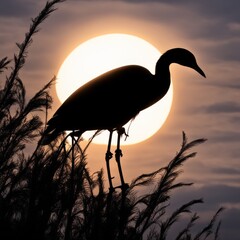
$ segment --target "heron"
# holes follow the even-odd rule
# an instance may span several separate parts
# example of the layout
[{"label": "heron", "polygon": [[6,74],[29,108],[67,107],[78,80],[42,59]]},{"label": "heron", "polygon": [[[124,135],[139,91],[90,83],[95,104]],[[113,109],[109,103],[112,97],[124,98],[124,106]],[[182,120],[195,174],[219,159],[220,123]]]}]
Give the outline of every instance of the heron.
[{"label": "heron", "polygon": [[173,48],[162,54],[156,64],[154,75],[147,69],[138,65],[129,65],[120,67],[109,71],[93,79],[82,86],[72,93],[58,109],[53,116],[47,123],[47,127],[43,135],[42,144],[45,145],[56,139],[58,135],[65,131],[72,131],[76,135],[81,136],[85,131],[92,130],[109,130],[109,136],[108,145],[105,157],[110,188],[113,191],[112,177],[110,171],[109,161],[112,157],[111,148],[112,135],[115,130],[118,134],[117,143],[117,148],[115,152],[115,157],[117,162],[122,188],[127,186],[123,177],[120,161],[122,154],[120,147],[120,138],[125,132],[123,126],[128,122],[133,119],[143,110],[149,107],[163,98],[169,89],[171,81],[169,68],[172,63],[179,64],[186,67],[192,68],[204,77],[206,77],[203,71],[199,66],[194,55],[189,50],[182,48]]}]

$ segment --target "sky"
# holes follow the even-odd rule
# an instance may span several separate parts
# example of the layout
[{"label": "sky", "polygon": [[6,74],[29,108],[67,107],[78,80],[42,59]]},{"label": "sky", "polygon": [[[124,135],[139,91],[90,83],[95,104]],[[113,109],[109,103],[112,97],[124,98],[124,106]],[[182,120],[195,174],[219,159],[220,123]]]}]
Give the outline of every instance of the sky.
[{"label": "sky", "polygon": [[[41,30],[35,37],[28,54],[28,61],[21,75],[27,90],[27,96],[30,97],[50,80],[58,71],[62,63],[69,53],[81,43],[91,38],[108,33],[121,33],[130,34],[143,38],[159,49],[162,53],[171,48],[178,47],[186,48],[193,52],[200,66],[208,78],[203,78],[191,70],[175,64],[170,67],[174,90],[173,105],[167,120],[161,129],[151,138],[139,144],[123,147],[122,165],[127,183],[140,174],[153,171],[166,165],[175,155],[181,145],[183,130],[190,141],[199,138],[205,138],[209,140],[192,150],[198,153],[194,159],[190,159],[183,167],[181,180],[194,183],[194,185],[183,190],[174,192],[172,196],[178,206],[194,198],[203,198],[205,203],[197,208],[204,221],[206,216],[211,216],[221,205],[227,209],[220,216],[222,220],[221,239],[239,240],[240,228],[240,72],[240,4],[239,0],[203,0],[199,1],[181,0],[171,0],[167,1],[155,0],[135,0],[115,1],[91,0],[87,1],[69,0],[58,5],[58,10],[51,15],[41,26]],[[35,17],[44,6],[46,1],[23,0],[9,0],[0,2],[0,58],[7,56],[11,59],[17,50],[15,43],[23,40],[24,34],[28,29],[31,18]],[[90,170],[94,172],[103,167],[106,174],[104,157],[107,146],[92,144],[88,150],[87,157]],[[50,92],[54,98],[53,109],[49,113],[50,117],[60,105],[54,86]],[[116,167],[113,161],[112,166],[117,177]]]}]

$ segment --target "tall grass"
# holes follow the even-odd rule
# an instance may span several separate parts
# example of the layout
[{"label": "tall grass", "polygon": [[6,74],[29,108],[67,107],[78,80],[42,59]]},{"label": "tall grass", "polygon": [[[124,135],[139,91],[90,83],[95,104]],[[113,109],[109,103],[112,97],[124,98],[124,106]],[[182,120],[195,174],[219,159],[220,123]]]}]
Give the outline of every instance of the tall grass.
[{"label": "tall grass", "polygon": [[[64,1],[60,0],[53,0],[48,2],[38,16],[32,20],[29,31],[25,34],[25,38],[21,44],[17,44],[18,51],[11,62],[6,56],[0,60],[0,73],[4,72],[12,63],[10,74],[6,77],[4,85],[0,92],[0,239],[48,240],[103,239],[120,239],[139,240],[143,239],[160,240],[168,239],[169,234],[177,222],[181,220],[182,215],[189,215],[189,222],[175,234],[175,240],[192,239],[196,240],[205,239],[218,239],[220,223],[217,218],[222,209],[220,208],[205,227],[194,234],[191,230],[197,223],[199,216],[191,210],[196,204],[204,203],[202,199],[194,199],[181,206],[170,214],[167,214],[169,207],[169,201],[174,190],[192,185],[189,183],[179,182],[178,177],[181,173],[182,166],[186,161],[195,156],[195,152],[188,152],[197,145],[203,143],[206,139],[199,139],[189,142],[183,132],[182,146],[176,156],[170,161],[168,165],[150,173],[143,174],[132,181],[128,189],[123,192],[119,191],[109,192],[105,184],[103,170],[91,174],[87,166],[86,152],[88,146],[82,150],[77,143],[74,148],[74,155],[71,146],[66,143],[63,148],[62,141],[65,136],[60,136],[55,142],[45,148],[37,144],[45,125],[39,115],[40,111],[46,111],[51,107],[52,99],[48,92],[54,82],[55,78],[51,80],[27,102],[25,97],[26,91],[19,73],[24,67],[29,47],[32,42],[33,35],[37,33],[40,25],[55,9],[56,4]],[[37,149],[29,155],[26,154],[26,146],[34,141]],[[145,188],[144,194],[139,192],[139,187]]]}]

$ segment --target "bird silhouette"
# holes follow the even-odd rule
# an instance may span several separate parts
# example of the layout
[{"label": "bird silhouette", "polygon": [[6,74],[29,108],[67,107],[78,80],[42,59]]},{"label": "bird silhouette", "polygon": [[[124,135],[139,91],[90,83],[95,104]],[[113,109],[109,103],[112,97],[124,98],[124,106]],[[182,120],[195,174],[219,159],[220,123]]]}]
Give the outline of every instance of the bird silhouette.
[{"label": "bird silhouette", "polygon": [[[114,130],[117,130],[119,136],[123,133],[122,128],[128,121],[135,118],[139,112],[149,107],[164,97],[168,90],[171,82],[169,66],[173,63],[176,63],[191,68],[195,70],[205,78],[205,74],[198,65],[195,56],[189,51],[182,48],[175,48],[167,51],[160,57],[156,64],[155,71],[155,75],[151,74],[149,70],[141,66],[135,65],[129,65],[117,68],[107,72],[95,78],[82,86],[69,96],[63,104],[59,108],[48,122],[47,127],[43,135],[42,144],[48,144],[52,141],[62,132],[67,130],[76,131],[79,136],[86,131],[91,130],[110,130],[108,152],[110,152],[111,137]],[[121,175],[121,167],[119,162],[121,182],[124,186],[124,181]],[[108,154],[108,159],[111,158],[111,154]]]}]

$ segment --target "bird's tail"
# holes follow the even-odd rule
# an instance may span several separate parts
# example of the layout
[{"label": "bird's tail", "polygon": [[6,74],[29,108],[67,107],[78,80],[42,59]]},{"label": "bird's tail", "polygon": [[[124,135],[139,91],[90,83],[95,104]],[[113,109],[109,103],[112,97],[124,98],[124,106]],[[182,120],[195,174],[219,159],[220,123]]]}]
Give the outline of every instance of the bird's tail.
[{"label": "bird's tail", "polygon": [[56,130],[53,131],[49,133],[43,133],[43,136],[40,143],[42,145],[47,145],[49,144],[54,140],[60,135],[60,132]]},{"label": "bird's tail", "polygon": [[[60,136],[63,132],[56,129],[50,132],[46,131],[48,130],[47,128],[45,132],[44,132],[42,137],[40,141],[40,145],[47,145],[49,144]],[[77,137],[79,138],[83,135],[81,134],[85,131],[79,130],[75,131],[73,131],[67,135],[64,139],[65,140],[67,136]],[[97,131],[96,135],[98,133]]]}]

